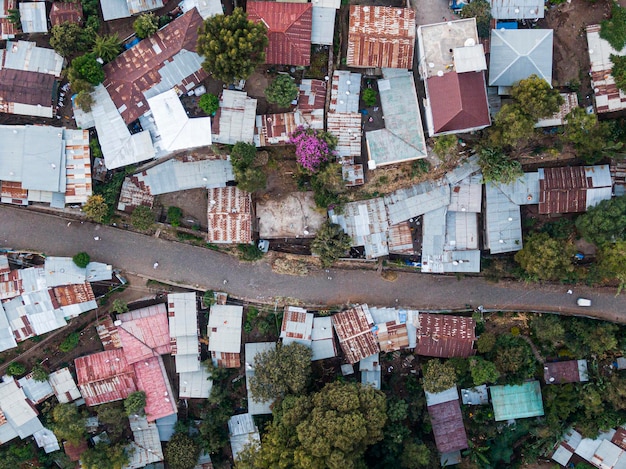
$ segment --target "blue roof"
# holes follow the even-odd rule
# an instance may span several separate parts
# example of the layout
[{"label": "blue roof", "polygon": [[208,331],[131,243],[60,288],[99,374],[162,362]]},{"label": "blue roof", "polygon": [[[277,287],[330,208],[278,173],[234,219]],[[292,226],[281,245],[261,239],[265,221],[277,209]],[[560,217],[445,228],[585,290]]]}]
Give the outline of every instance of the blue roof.
[{"label": "blue roof", "polygon": [[521,385],[491,386],[490,388],[495,420],[500,421],[521,418],[525,418],[544,415],[541,391],[539,381],[534,380]]}]

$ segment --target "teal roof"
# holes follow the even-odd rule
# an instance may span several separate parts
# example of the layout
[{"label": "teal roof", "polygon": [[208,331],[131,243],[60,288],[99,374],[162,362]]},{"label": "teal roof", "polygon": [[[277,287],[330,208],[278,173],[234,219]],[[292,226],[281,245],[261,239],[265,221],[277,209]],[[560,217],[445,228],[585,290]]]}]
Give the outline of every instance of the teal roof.
[{"label": "teal roof", "polygon": [[539,381],[532,381],[519,385],[495,386],[490,387],[491,396],[494,412],[495,420],[500,421],[521,418],[525,418],[544,415],[541,391]]}]

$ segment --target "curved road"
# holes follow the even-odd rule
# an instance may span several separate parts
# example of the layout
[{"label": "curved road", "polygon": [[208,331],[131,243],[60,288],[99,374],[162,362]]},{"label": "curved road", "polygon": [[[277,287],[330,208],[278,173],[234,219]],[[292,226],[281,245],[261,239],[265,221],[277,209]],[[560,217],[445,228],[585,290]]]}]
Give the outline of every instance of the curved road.
[{"label": "curved road", "polygon": [[[374,271],[330,269],[328,273],[323,271],[313,272],[305,277],[299,277],[275,274],[267,262],[242,263],[233,257],[207,249],[158,239],[111,227],[73,220],[68,227],[69,220],[23,208],[0,206],[0,246],[44,252],[52,255],[71,256],[80,251],[87,251],[94,260],[109,263],[120,269],[148,277],[204,289],[225,290],[233,296],[259,302],[271,303],[277,298],[296,298],[309,305],[338,305],[360,302],[384,306],[396,305],[426,310],[462,309],[469,305],[483,305],[486,310],[537,311],[584,315],[626,324],[626,295],[615,296],[615,290],[584,287],[575,287],[573,295],[566,294],[567,287],[556,285],[541,285],[507,281],[492,284],[482,278],[470,277],[458,280],[454,277],[401,272],[395,282],[386,282]],[[592,299],[592,308],[582,308],[575,306],[578,295]],[[155,261],[159,262],[159,269],[152,269]]]}]

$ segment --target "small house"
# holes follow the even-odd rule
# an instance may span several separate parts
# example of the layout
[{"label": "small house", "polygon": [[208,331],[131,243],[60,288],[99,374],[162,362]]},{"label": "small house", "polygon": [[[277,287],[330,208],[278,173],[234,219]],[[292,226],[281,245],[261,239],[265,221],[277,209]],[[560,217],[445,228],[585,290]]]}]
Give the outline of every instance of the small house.
[{"label": "small house", "polygon": [[245,371],[247,392],[248,412],[251,415],[272,414],[271,406],[273,402],[272,400],[266,401],[258,401],[253,396],[250,384],[251,380],[255,375],[255,371],[256,359],[258,355],[276,349],[276,342],[263,342],[261,343],[245,343]]},{"label": "small house", "polygon": [[380,354],[378,353],[364,358],[359,361],[359,369],[361,376],[361,383],[364,385],[370,385],[375,389],[380,390],[381,386],[381,375]]},{"label": "small house", "polygon": [[128,446],[127,452],[129,459],[128,463],[124,467],[124,469],[137,469],[142,468],[149,464],[161,461],[164,459],[163,451],[157,426],[154,422],[150,422],[144,417],[133,415],[129,417],[130,428],[133,434],[133,440]]},{"label": "small house", "polygon": [[208,222],[208,231],[207,240],[211,243],[235,243],[248,244],[252,242],[252,203],[251,194],[239,189],[234,186],[229,186],[209,189],[208,194],[209,201],[207,218]]},{"label": "small house", "polygon": [[327,130],[338,138],[336,149],[337,159],[343,164],[354,164],[356,158],[361,156],[362,116],[359,111],[359,99],[361,84],[361,74],[336,69],[333,74],[331,85],[331,99],[327,116]]},{"label": "small house", "polygon": [[491,8],[491,16],[497,20],[536,20],[544,17],[545,6],[543,0],[490,0]]},{"label": "small house", "polygon": [[426,392],[427,409],[431,422],[436,445],[439,452],[443,455],[450,455],[440,459],[447,460],[454,459],[456,453],[468,447],[468,442],[460,407],[458,390],[456,386],[447,390],[437,393],[432,393]]},{"label": "small house", "polygon": [[362,359],[378,353],[380,350],[373,331],[374,323],[367,304],[361,304],[339,313],[332,316],[333,325],[339,339],[340,345],[344,353],[346,361],[352,365]]},{"label": "small house", "polygon": [[521,418],[526,418],[538,416],[543,416],[544,412],[540,385],[538,381],[528,381],[521,385],[490,386],[490,391],[494,414],[495,421],[502,421]]},{"label": "small house", "polygon": [[67,367],[54,371],[49,375],[48,380],[59,403],[67,403],[72,402],[82,397],[68,368]]},{"label": "small house", "polygon": [[475,354],[473,344],[476,339],[475,332],[475,320],[468,317],[444,315],[445,314],[436,314],[420,313],[418,317],[417,338],[417,354],[421,355],[444,358],[458,357],[462,357],[466,358]]},{"label": "small house", "polygon": [[24,392],[12,377],[5,376],[0,384],[0,444],[3,444],[19,436],[22,439],[27,438],[44,429],[37,415],[37,412],[31,404],[27,402],[27,398]]},{"label": "small house", "polygon": [[14,38],[16,34],[20,33],[18,26],[9,20],[10,10],[17,10],[17,0],[0,0],[0,39],[5,40]]},{"label": "small house", "polygon": [[26,34],[41,33],[48,33],[47,19],[46,6],[46,2],[42,1],[35,1],[31,2],[20,2],[19,7],[20,21],[22,32]]},{"label": "small house", "polygon": [[304,122],[307,127],[322,130],[324,129],[324,113],[326,97],[327,82],[323,80],[309,79],[302,79],[299,89],[299,93],[297,107]]},{"label": "small house", "polygon": [[283,318],[280,335],[284,346],[296,342],[311,348],[312,338],[313,321],[314,317],[313,313],[309,313],[303,308],[292,306],[286,306],[284,310]]},{"label": "small house", "polygon": [[601,26],[597,24],[586,26],[586,31],[590,63],[591,85],[594,93],[595,109],[598,114],[602,114],[619,111],[626,108],[626,93],[618,89],[615,79],[612,75],[613,64],[610,58],[611,55],[622,56],[626,56],[626,47],[617,52],[605,39],[600,38],[600,32]]},{"label": "small house", "polygon": [[219,107],[212,121],[212,139],[215,143],[219,143],[233,145],[238,142],[254,143],[254,139],[256,116],[257,100],[248,96],[246,92],[227,89],[223,91],[219,101]]},{"label": "small house", "polygon": [[582,359],[580,360],[571,360],[559,362],[544,363],[544,379],[546,384],[556,384],[582,382],[589,381],[587,362],[587,360]]},{"label": "small house", "polygon": [[147,12],[161,8],[164,4],[163,0],[100,0],[100,3],[104,20],[109,21],[117,19],[125,18],[142,13]]},{"label": "small house", "polygon": [[213,304],[210,309],[207,333],[209,344],[208,349],[211,353],[211,355],[214,365],[226,368],[239,368],[241,364],[240,351],[241,353],[241,343],[243,312],[243,306]]},{"label": "small house", "polygon": [[251,444],[256,444],[260,445],[260,436],[259,431],[254,422],[252,415],[248,413],[232,416],[228,422],[229,434],[233,459],[236,459],[238,454],[247,446]]},{"label": "small house", "polygon": [[332,222],[339,224],[342,228],[352,239],[352,246],[362,246],[363,247],[366,258],[377,258],[388,254],[387,233],[389,226],[385,204],[383,198],[378,198],[346,203],[343,208],[343,213],[339,214],[329,212],[329,216]]},{"label": "small house", "polygon": [[83,19],[83,10],[80,1],[76,1],[72,2],[53,2],[51,8],[49,18],[52,27],[66,23],[80,24]]},{"label": "small house", "polygon": [[314,317],[313,322],[311,336],[312,340],[311,344],[312,352],[312,361],[326,359],[335,357],[337,355],[337,351],[333,334],[332,321],[330,317]]}]

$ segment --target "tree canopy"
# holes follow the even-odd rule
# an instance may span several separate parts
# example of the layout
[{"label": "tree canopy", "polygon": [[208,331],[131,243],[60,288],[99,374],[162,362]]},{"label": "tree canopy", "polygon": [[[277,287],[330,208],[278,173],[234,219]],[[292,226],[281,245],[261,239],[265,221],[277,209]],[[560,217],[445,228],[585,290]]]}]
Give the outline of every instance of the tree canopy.
[{"label": "tree canopy", "polygon": [[315,254],[319,256],[323,267],[329,267],[347,251],[352,244],[351,238],[343,230],[340,226],[327,220],[320,228],[311,244],[311,251]]},{"label": "tree canopy", "polygon": [[172,436],[165,449],[165,460],[171,469],[193,469],[196,465],[198,460],[200,449],[193,439],[183,433],[177,433]]},{"label": "tree canopy", "polygon": [[608,242],[626,240],[626,196],[622,196],[602,201],[597,205],[588,209],[586,213],[583,214],[576,219],[576,227],[581,236],[586,240],[597,245],[601,245]]},{"label": "tree canopy", "polygon": [[544,118],[549,117],[558,112],[564,101],[558,90],[551,87],[549,83],[543,79],[534,74],[529,77],[518,82],[511,87],[511,95],[517,102],[522,111],[535,121]]},{"label": "tree canopy", "polygon": [[538,280],[560,280],[566,278],[568,274],[574,271],[573,259],[576,249],[572,243],[554,239],[550,237],[547,233],[531,233],[524,239],[524,247],[515,254],[515,259],[529,276]]},{"label": "tree canopy", "polygon": [[159,20],[154,13],[150,12],[151,13],[144,13],[139,15],[133,24],[133,28],[135,32],[140,39],[143,39],[153,35],[158,31],[159,27]]},{"label": "tree canopy", "polygon": [[78,79],[80,80],[84,80],[93,85],[97,85],[104,81],[105,75],[101,64],[96,59],[95,54],[90,53],[77,57],[71,61],[71,65],[68,71],[68,77],[71,83]]},{"label": "tree canopy", "polygon": [[128,416],[135,414],[144,415],[144,411],[146,404],[146,393],[142,391],[137,391],[128,395],[128,396],[124,401],[124,408]]},{"label": "tree canopy", "polygon": [[124,443],[120,443],[113,445],[108,445],[100,441],[95,447],[90,448],[81,455],[81,464],[84,469],[121,469],[127,464],[129,460],[127,452],[128,451]]},{"label": "tree canopy", "polygon": [[216,79],[229,83],[242,79],[247,79],[254,71],[257,66],[265,61],[265,50],[268,44],[267,29],[263,22],[256,23],[248,20],[247,15],[240,7],[234,9],[232,15],[216,15],[205,20],[199,31],[197,49],[198,54],[204,57],[203,68]]},{"label": "tree canopy", "polygon": [[579,157],[589,164],[593,164],[607,157],[613,156],[617,150],[620,150],[623,146],[623,142],[612,142],[610,129],[608,123],[598,121],[596,114],[589,114],[582,108],[575,108],[566,117],[567,123],[565,127],[564,139],[573,145]]},{"label": "tree canopy", "polygon": [[436,393],[444,391],[456,385],[456,373],[453,365],[448,362],[442,362],[438,359],[432,359],[424,367],[423,372],[424,386],[424,390],[431,393]]},{"label": "tree canopy", "polygon": [[96,56],[101,58],[106,63],[111,61],[116,58],[121,51],[122,46],[118,34],[116,33],[112,35],[103,35],[105,36],[96,35],[92,51]]},{"label": "tree canopy", "polygon": [[219,100],[217,96],[213,94],[209,93],[205,93],[205,94],[201,96],[198,102],[198,106],[208,115],[214,115],[219,108]]},{"label": "tree canopy", "polygon": [[298,87],[293,79],[289,75],[281,74],[271,82],[264,92],[268,102],[277,104],[282,107],[288,107],[292,101],[297,98],[299,91]]},{"label": "tree canopy", "polygon": [[503,105],[495,117],[494,124],[490,130],[490,140],[492,145],[501,147],[514,146],[518,143],[527,141],[533,135],[535,122],[529,115],[525,113],[517,103],[509,103]]},{"label": "tree canopy", "polygon": [[499,149],[491,147],[487,147],[480,150],[479,155],[479,162],[483,176],[484,182],[505,183],[509,183],[513,182],[523,175],[522,165],[518,161],[513,159],[504,154],[504,152]]},{"label": "tree canopy", "polygon": [[532,377],[535,372],[536,361],[530,346],[523,338],[509,334],[502,334],[497,337],[496,347],[486,356],[495,363],[498,372],[506,376],[505,377],[507,384],[519,384],[528,378]]},{"label": "tree canopy", "polygon": [[83,268],[87,267],[87,266],[90,262],[90,257],[88,253],[84,252],[80,252],[73,256],[73,261],[78,267]]},{"label": "tree canopy", "polygon": [[495,364],[481,357],[473,357],[469,359],[470,370],[474,386],[478,386],[487,383],[495,383],[500,375]]},{"label": "tree canopy", "polygon": [[52,415],[53,427],[53,431],[58,438],[62,440],[66,440],[73,444],[78,444],[83,441],[86,435],[85,424],[85,418],[74,404],[68,403],[64,404],[59,404],[53,408]]},{"label": "tree canopy", "polygon": [[155,221],[155,215],[151,208],[147,206],[143,205],[138,205],[133,211],[130,218],[132,226],[140,230],[147,230],[151,229],[154,225]]},{"label": "tree canopy", "polygon": [[618,292],[621,292],[626,284],[626,241],[618,241],[614,243],[607,243],[603,245],[600,251],[600,255],[599,268],[603,275],[609,278],[616,278],[619,282]]},{"label": "tree canopy", "polygon": [[95,30],[88,26],[82,28],[79,24],[66,22],[52,27],[50,34],[50,46],[59,54],[66,58],[76,54],[84,53],[90,50],[94,44],[96,36]]},{"label": "tree canopy", "polygon": [[601,21],[600,37],[606,40],[616,51],[620,51],[626,44],[626,9],[621,7],[617,2],[611,2],[611,19]]},{"label": "tree canopy", "polygon": [[267,183],[267,177],[261,166],[256,164],[257,152],[255,145],[244,142],[237,142],[233,147],[231,151],[231,161],[233,168],[234,175],[240,189],[249,192],[255,192],[264,189]]},{"label": "tree canopy", "polygon": [[316,172],[328,162],[332,162],[335,157],[334,149],[337,143],[337,138],[331,134],[320,130],[300,126],[290,135],[290,142],[296,146],[296,157],[297,161],[302,168],[312,173]]},{"label": "tree canopy", "polygon": [[307,385],[311,372],[311,349],[304,345],[294,342],[287,345],[278,345],[277,347],[259,354],[255,358],[255,372],[249,384],[253,398],[257,401],[273,400],[288,394],[300,395]]}]

